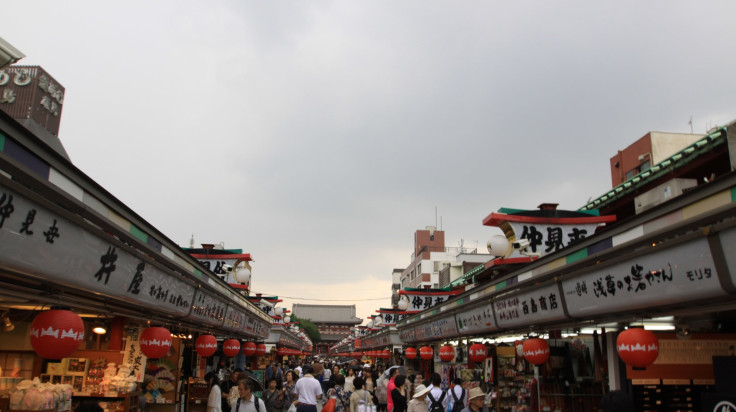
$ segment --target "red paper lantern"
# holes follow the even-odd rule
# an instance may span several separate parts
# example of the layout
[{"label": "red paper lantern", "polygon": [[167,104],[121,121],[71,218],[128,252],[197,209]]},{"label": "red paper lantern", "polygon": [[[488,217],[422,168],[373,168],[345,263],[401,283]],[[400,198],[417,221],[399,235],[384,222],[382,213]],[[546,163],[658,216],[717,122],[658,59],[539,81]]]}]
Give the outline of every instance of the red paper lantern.
[{"label": "red paper lantern", "polygon": [[256,350],[255,354],[258,356],[262,356],[266,354],[266,345],[262,343],[260,343],[256,345]]},{"label": "red paper lantern", "polygon": [[405,354],[408,359],[415,359],[417,355],[417,351],[416,348],[410,347],[405,350]]},{"label": "red paper lantern", "polygon": [[546,340],[538,338],[535,338],[524,341],[523,346],[523,353],[526,360],[533,364],[538,365],[545,363],[549,357],[550,353],[548,342]]},{"label": "red paper lantern", "polygon": [[84,339],[84,324],[82,320],[76,313],[66,310],[48,310],[37,315],[33,320],[30,331],[30,343],[36,353],[42,358],[55,360],[64,358],[72,354],[79,346]]},{"label": "red paper lantern", "polygon": [[195,348],[198,354],[203,357],[207,357],[212,356],[216,352],[217,348],[217,342],[215,336],[211,335],[200,335],[195,342]]},{"label": "red paper lantern", "polygon": [[382,350],[384,351],[380,351],[379,354],[380,357],[385,359],[389,359],[391,355],[391,352],[387,350]]},{"label": "red paper lantern", "polygon": [[449,362],[453,360],[455,356],[455,351],[453,346],[451,345],[442,345],[444,346],[440,347],[439,354],[440,360],[444,362]]},{"label": "red paper lantern", "polygon": [[471,345],[468,352],[469,354],[469,359],[474,362],[481,362],[485,360],[487,356],[487,350],[485,345],[480,343],[476,343]]},{"label": "red paper lantern", "polygon": [[228,357],[233,357],[237,355],[240,351],[240,342],[235,339],[228,339],[223,342],[223,353]]},{"label": "red paper lantern", "polygon": [[616,344],[619,356],[624,363],[633,367],[644,368],[650,365],[656,360],[659,351],[658,338],[650,331],[639,328],[631,328],[619,333]]},{"label": "red paper lantern", "polygon": [[420,348],[420,355],[421,359],[428,360],[432,358],[433,354],[433,350],[432,348],[428,346],[423,346],[425,347]]},{"label": "red paper lantern", "polygon": [[172,337],[170,332],[168,329],[161,327],[149,327],[144,329],[139,338],[139,344],[142,353],[151,359],[156,359],[163,358],[168,352],[172,344]]},{"label": "red paper lantern", "polygon": [[247,342],[243,344],[243,353],[247,356],[251,356],[255,354],[256,352],[256,344],[253,342]]}]

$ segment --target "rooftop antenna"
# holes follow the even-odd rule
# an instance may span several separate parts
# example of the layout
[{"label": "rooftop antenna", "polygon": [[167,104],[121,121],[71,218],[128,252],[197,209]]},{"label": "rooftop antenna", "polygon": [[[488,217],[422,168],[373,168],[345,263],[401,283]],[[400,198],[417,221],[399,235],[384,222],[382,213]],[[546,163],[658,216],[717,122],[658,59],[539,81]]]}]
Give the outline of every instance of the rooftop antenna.
[{"label": "rooftop antenna", "polygon": [[437,206],[435,206],[435,227],[439,226],[437,224]]},{"label": "rooftop antenna", "polygon": [[195,242],[194,237],[194,236],[192,233],[190,240],[189,248],[193,249],[194,247]]},{"label": "rooftop antenna", "polygon": [[691,114],[690,119],[688,123],[690,127],[691,133],[692,135],[693,133],[693,117]]}]

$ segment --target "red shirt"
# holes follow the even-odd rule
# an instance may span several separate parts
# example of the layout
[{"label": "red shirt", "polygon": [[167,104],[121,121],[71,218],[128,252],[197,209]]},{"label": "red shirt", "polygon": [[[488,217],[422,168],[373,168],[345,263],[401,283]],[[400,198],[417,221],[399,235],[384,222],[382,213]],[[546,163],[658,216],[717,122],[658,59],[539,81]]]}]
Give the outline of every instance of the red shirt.
[{"label": "red shirt", "polygon": [[393,401],[391,395],[393,389],[396,388],[394,381],[395,377],[392,377],[389,382],[387,386],[387,408],[388,412],[392,412],[393,408]]}]

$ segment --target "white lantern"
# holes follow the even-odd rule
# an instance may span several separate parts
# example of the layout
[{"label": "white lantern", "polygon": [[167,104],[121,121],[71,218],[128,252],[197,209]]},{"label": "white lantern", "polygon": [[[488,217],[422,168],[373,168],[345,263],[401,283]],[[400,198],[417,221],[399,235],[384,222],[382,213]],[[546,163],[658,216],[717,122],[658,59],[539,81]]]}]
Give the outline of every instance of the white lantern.
[{"label": "white lantern", "polygon": [[367,328],[373,328],[373,321],[370,321],[366,324]]},{"label": "white lantern", "polygon": [[383,318],[379,315],[380,316],[376,316],[373,320],[374,326],[378,327],[382,325],[383,323]]},{"label": "white lantern", "polygon": [[409,306],[410,303],[408,297],[405,295],[403,295],[400,299],[398,303],[398,308],[403,311],[407,310]]},{"label": "white lantern", "polygon": [[290,316],[286,315],[288,316],[285,316],[283,320],[285,321],[283,322],[288,324],[289,323],[291,319]]},{"label": "white lantern", "polygon": [[233,276],[236,282],[243,284],[249,283],[251,275],[251,271],[246,262],[242,261],[233,270]]},{"label": "white lantern", "polygon": [[505,258],[509,256],[513,251],[513,249],[510,243],[505,236],[501,234],[498,234],[491,237],[487,244],[487,246],[489,253],[496,257]]},{"label": "white lantern", "polygon": [[280,316],[282,316],[284,314],[284,310],[286,310],[282,307],[277,307],[275,308],[274,309],[275,315]]}]

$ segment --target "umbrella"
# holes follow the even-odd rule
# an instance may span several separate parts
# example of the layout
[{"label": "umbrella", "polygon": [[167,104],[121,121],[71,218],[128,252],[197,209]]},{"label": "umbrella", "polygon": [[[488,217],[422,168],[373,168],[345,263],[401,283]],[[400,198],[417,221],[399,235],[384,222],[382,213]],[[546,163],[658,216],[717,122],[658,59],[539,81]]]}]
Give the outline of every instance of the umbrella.
[{"label": "umbrella", "polygon": [[390,367],[385,370],[381,377],[383,379],[387,379],[389,378],[391,374],[393,369],[398,368],[399,368],[399,374],[402,375],[406,375],[406,368],[403,366],[399,365],[395,365]]},{"label": "umbrella", "polygon": [[364,368],[360,365],[349,365],[349,368],[354,370],[359,371],[363,369]]},{"label": "umbrella", "polygon": [[255,374],[249,370],[246,370],[243,372],[254,384],[252,392],[263,392],[264,390],[263,385]]}]

